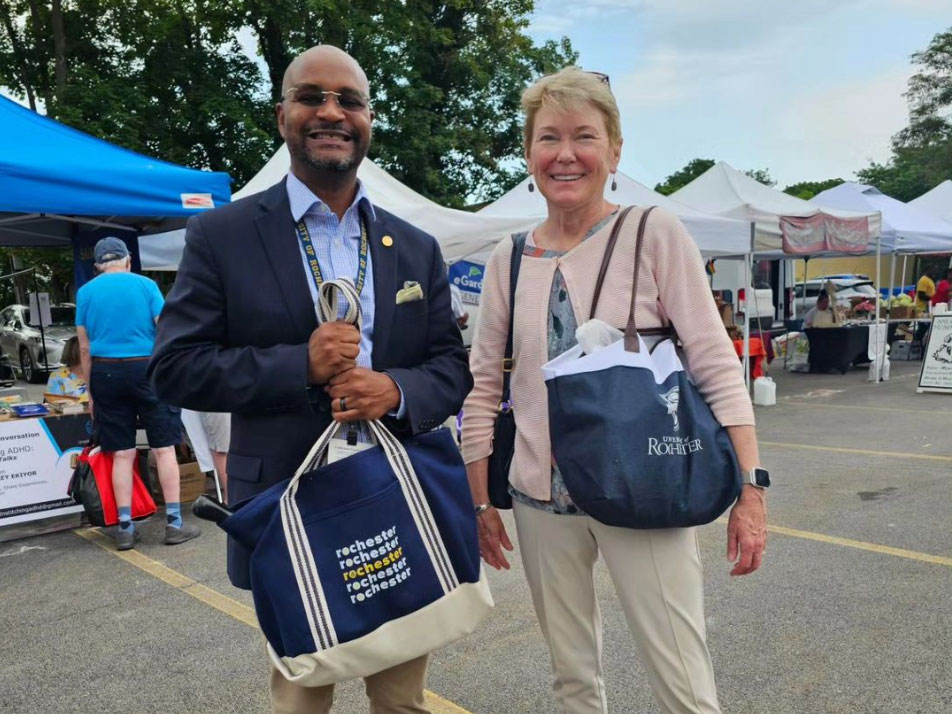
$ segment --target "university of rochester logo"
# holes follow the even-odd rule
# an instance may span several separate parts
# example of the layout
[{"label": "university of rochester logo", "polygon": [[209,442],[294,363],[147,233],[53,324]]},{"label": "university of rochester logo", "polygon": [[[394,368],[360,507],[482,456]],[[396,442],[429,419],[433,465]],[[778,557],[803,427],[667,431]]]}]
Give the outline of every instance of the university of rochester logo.
[{"label": "university of rochester logo", "polygon": [[658,395],[660,401],[667,409],[667,414],[673,418],[673,428],[675,432],[679,431],[679,424],[677,411],[679,404],[679,387],[675,386],[666,393]]}]

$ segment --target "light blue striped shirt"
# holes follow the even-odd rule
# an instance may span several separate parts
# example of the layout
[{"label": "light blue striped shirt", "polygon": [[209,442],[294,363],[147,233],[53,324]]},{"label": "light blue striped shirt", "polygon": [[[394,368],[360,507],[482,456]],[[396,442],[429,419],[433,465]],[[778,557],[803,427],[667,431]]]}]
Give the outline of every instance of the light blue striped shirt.
[{"label": "light blue striped shirt", "polygon": [[[292,217],[296,225],[303,217],[324,281],[347,277],[356,285],[358,272],[361,230],[359,208],[364,202],[371,219],[376,220],[375,211],[362,183],[358,181],[355,199],[345,212],[342,220],[293,173],[288,172],[286,185]],[[372,260],[368,250],[366,274],[360,297],[362,324],[359,352],[356,362],[359,367],[372,368],[373,333],[375,305],[375,297]],[[318,294],[306,253],[299,240],[299,249],[309,288],[316,309]],[[403,392],[398,384],[401,394],[401,402],[395,416],[403,418],[406,411]],[[343,303],[339,308],[341,318],[344,313]]]},{"label": "light blue striped shirt", "polygon": [[[289,171],[286,183],[292,217],[296,225],[303,218],[308,231],[324,280],[328,281],[340,278],[348,278],[356,284],[358,268],[361,232],[359,208],[361,203],[365,203],[372,220],[375,216],[374,208],[362,184],[358,181],[358,189],[354,200],[345,213],[342,220],[295,175]],[[360,350],[357,360],[358,366],[371,368],[375,298],[371,257],[368,251],[365,282],[360,295],[362,319]],[[312,299],[316,307],[318,300],[318,294],[304,248],[299,245],[301,257]]]}]

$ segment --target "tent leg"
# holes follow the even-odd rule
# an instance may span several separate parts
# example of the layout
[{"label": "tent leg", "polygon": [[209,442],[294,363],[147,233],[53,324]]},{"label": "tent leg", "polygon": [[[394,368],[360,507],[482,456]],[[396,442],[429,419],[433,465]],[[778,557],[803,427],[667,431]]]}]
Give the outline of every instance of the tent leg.
[{"label": "tent leg", "polygon": [[[875,312],[874,331],[874,352],[875,358],[873,363],[875,383],[878,385],[881,381],[884,367],[883,362],[885,358],[885,350],[881,344],[879,327],[880,323],[878,305]],[[877,236],[876,264],[876,288],[878,293],[881,282],[881,237]]]}]

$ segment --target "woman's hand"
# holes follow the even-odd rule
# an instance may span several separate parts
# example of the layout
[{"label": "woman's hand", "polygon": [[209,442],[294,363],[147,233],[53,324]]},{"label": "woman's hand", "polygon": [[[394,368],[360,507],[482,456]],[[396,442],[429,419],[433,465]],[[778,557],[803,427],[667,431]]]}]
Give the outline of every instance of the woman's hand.
[{"label": "woman's hand", "polygon": [[728,525],[728,532],[727,559],[735,564],[729,575],[736,576],[751,574],[760,567],[765,550],[767,538],[765,497],[762,491],[751,485],[744,485],[741,495],[731,510]]},{"label": "woman's hand", "polygon": [[504,524],[499,513],[493,506],[486,510],[476,514],[480,552],[483,559],[487,564],[496,569],[509,569],[510,565],[502,549],[510,551],[514,549],[508,535]]}]

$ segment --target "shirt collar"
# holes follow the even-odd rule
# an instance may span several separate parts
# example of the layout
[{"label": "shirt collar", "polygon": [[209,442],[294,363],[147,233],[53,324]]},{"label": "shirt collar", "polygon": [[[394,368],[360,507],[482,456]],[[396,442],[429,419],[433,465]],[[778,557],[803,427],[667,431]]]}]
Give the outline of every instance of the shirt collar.
[{"label": "shirt collar", "polygon": [[[309,189],[294,173],[289,171],[287,175],[286,187],[289,200],[292,217],[295,223],[299,222],[305,214],[312,210],[319,213],[326,204]],[[349,210],[355,206],[363,206],[367,211],[372,221],[376,220],[375,210],[363,183],[358,178],[357,185],[357,192]]]}]

